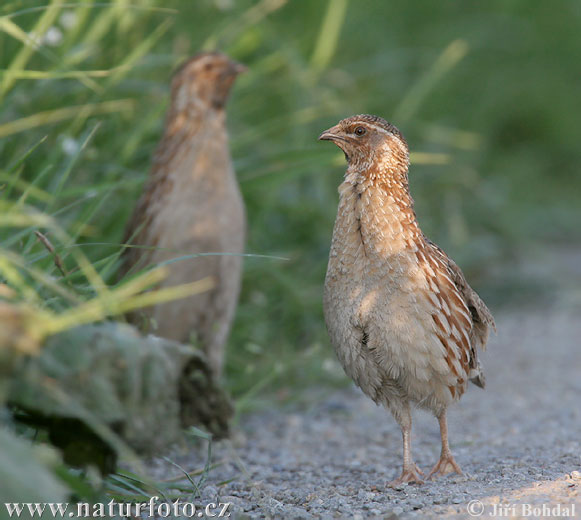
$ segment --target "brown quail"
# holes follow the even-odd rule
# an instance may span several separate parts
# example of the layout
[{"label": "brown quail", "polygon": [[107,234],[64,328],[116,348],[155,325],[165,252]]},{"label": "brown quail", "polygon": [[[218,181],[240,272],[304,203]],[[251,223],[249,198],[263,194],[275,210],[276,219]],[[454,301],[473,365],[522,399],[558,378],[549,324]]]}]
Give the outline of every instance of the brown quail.
[{"label": "brown quail", "polygon": [[491,328],[495,329],[493,317],[484,303],[467,282],[459,267],[436,245],[424,236],[418,225],[408,184],[409,148],[400,131],[382,118],[370,115],[358,115],[343,120],[320,135],[319,139],[333,141],[345,154],[348,164],[345,178],[339,189],[340,199],[333,235],[324,293],[324,314],[331,342],[345,371],[370,398],[389,409],[401,428],[403,439],[403,472],[390,486],[412,481],[420,484],[422,473],[412,459],[410,435],[412,426],[411,405],[431,411],[439,421],[442,445],[440,459],[427,477],[461,471],[453,457],[448,444],[446,413],[448,406],[460,398],[469,380],[484,388],[484,378],[477,357],[477,348],[485,348]]},{"label": "brown quail", "polygon": [[237,303],[239,293],[246,224],[244,205],[231,160],[225,118],[225,105],[231,88],[237,76],[245,68],[221,53],[201,53],[183,64],[174,75],[171,86],[171,101],[163,136],[154,156],[152,169],[140,200],[127,227],[125,241],[146,248],[130,247],[124,252],[122,273],[183,256],[201,253],[218,254],[180,260],[169,264],[170,273],[163,283],[165,287],[191,282],[207,277],[213,277],[215,285],[213,290],[187,298],[157,305],[144,311],[156,325],[155,334],[184,343],[195,336],[207,353],[211,366],[218,377],[222,371],[225,345]]}]

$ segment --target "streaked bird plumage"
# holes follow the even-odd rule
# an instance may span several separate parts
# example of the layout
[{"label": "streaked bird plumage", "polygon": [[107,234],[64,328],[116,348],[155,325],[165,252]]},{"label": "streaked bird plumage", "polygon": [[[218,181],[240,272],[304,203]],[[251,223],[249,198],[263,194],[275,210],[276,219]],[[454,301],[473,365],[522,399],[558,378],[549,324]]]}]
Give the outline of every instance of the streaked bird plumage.
[{"label": "streaked bird plumage", "polygon": [[424,236],[417,222],[408,183],[409,151],[407,143],[397,128],[378,116],[358,115],[344,120],[321,134],[320,139],[332,141],[344,151],[348,164],[345,178],[339,189],[340,199],[333,235],[324,293],[324,311],[331,342],[345,371],[367,395],[390,410],[402,429],[404,448],[404,465],[401,477],[392,484],[421,481],[420,472],[410,456],[411,404],[430,410],[439,419],[442,436],[442,456],[431,474],[443,474],[453,470],[460,472],[448,447],[445,409],[463,394],[470,379],[483,388],[484,380],[476,350],[485,348],[494,321],[487,307],[467,283],[459,267],[436,245]]}]

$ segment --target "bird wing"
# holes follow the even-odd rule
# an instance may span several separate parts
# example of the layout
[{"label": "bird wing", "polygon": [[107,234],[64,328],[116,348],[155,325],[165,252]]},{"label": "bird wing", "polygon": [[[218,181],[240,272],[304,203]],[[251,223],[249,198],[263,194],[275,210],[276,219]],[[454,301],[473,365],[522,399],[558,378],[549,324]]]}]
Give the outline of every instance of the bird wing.
[{"label": "bird wing", "polygon": [[480,342],[478,346],[484,350],[489,336],[490,329],[497,331],[495,321],[490,311],[486,305],[476,292],[471,288],[459,266],[451,259],[446,254],[440,247],[426,238],[426,241],[432,249],[446,265],[449,275],[468,306],[472,317],[473,323],[479,333],[479,338]]},{"label": "bird wing", "polygon": [[122,265],[119,272],[120,277],[124,276],[131,268],[139,262],[140,267],[145,267],[149,262],[152,256],[153,248],[157,242],[156,238],[151,236],[150,232],[152,219],[155,212],[155,205],[163,204],[164,195],[171,189],[171,180],[158,168],[154,168],[151,173],[141,196],[127,224],[122,244],[148,245],[148,248],[128,247],[122,252]]},{"label": "bird wing", "polygon": [[130,247],[125,249],[122,255],[122,263],[119,273],[120,277],[124,276],[138,261],[143,268],[149,263],[153,255],[153,248],[158,242],[158,237],[152,236],[151,231],[151,224],[156,211],[165,204],[165,197],[171,190],[173,186],[170,174],[171,170],[179,164],[185,154],[192,153],[192,138],[199,132],[203,122],[201,117],[192,122],[183,112],[176,112],[170,108],[166,119],[163,136],[158,144],[153,156],[152,167],[143,192],[126,227],[123,244],[147,245],[150,249]]},{"label": "bird wing", "polygon": [[438,331],[438,337],[445,347],[448,357],[447,361],[453,368],[456,364],[454,359],[459,358],[461,367],[471,381],[478,386],[485,388],[485,379],[477,355],[477,348],[485,349],[491,328],[496,332],[496,327],[493,316],[485,304],[475,291],[469,286],[461,270],[454,261],[450,259],[442,249],[426,238],[427,247],[430,253],[425,255],[430,259],[435,276],[433,282],[438,288],[437,298],[439,305],[434,317]]}]

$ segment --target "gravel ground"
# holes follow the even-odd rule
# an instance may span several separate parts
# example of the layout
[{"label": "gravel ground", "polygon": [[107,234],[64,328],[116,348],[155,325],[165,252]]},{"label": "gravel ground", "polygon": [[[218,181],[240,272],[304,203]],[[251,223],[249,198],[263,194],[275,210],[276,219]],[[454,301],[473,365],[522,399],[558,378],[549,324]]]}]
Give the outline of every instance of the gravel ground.
[{"label": "gravel ground", "polygon": [[[386,482],[398,476],[401,468],[401,438],[399,429],[387,411],[377,407],[356,388],[336,392],[330,397],[316,401],[305,411],[274,410],[245,417],[232,440],[215,444],[213,460],[225,462],[209,473],[199,503],[230,502],[234,518],[404,518],[421,517],[468,518],[470,511],[475,516],[505,518],[565,516],[581,518],[581,318],[573,313],[543,311],[511,314],[499,318],[499,335],[491,340],[487,353],[483,356],[488,388],[484,391],[472,386],[449,414],[451,446],[456,459],[465,472],[463,476],[450,476],[422,485],[405,485],[396,491],[386,487]],[[439,432],[436,419],[417,410],[414,416],[413,450],[416,461],[425,472],[437,461],[439,453]],[[207,451],[203,448],[173,453],[171,459],[188,468],[203,467]],[[159,461],[155,463],[155,474],[166,478],[177,474],[176,468]]]}]

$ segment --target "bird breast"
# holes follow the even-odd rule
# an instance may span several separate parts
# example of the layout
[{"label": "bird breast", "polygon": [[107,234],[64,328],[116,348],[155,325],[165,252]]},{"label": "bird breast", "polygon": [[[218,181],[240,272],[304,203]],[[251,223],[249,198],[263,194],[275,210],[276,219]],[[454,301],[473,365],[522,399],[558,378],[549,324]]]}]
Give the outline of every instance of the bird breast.
[{"label": "bird breast", "polygon": [[[192,140],[187,152],[173,157],[165,167],[167,180],[169,187],[156,209],[151,231],[154,236],[159,236],[158,247],[175,248],[189,244],[199,244],[196,248],[199,252],[242,252],[245,228],[245,216],[243,203],[233,169],[228,148],[227,136],[225,131],[212,131],[207,139],[198,135]],[[191,247],[185,247],[184,252],[195,252]]]},{"label": "bird breast", "polygon": [[432,408],[442,405],[451,399],[448,387],[456,382],[448,366],[444,347],[437,337],[433,318],[434,304],[429,297],[429,277],[418,254],[423,239],[411,207],[411,199],[380,189],[370,189],[347,181],[340,186],[340,202],[334,230],[326,281],[324,300],[325,317],[331,340],[346,371],[368,395],[377,401],[382,399],[382,391],[385,381],[391,381],[413,400]]},{"label": "bird breast", "polygon": [[329,266],[332,275],[349,272],[351,277],[360,275],[362,280],[374,279],[376,274],[384,277],[387,273],[394,282],[399,276],[411,268],[410,262],[415,262],[414,253],[418,249],[417,242],[421,236],[410,203],[405,198],[395,193],[390,193],[378,188],[371,189],[362,184],[346,181],[340,187],[340,201],[334,229]]}]

